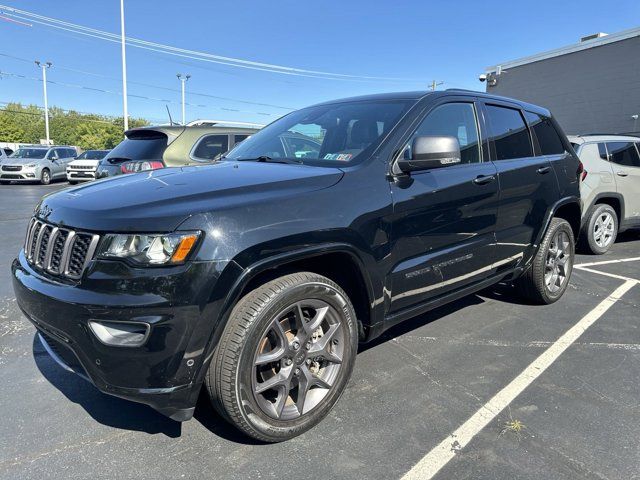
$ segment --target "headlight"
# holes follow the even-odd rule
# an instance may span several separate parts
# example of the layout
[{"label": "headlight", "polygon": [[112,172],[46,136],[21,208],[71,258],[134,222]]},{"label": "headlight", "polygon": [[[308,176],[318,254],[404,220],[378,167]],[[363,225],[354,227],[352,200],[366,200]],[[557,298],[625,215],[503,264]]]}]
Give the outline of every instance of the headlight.
[{"label": "headlight", "polygon": [[35,168],[36,166],[36,164],[28,164],[23,167],[25,168]]},{"label": "headlight", "polygon": [[183,263],[193,249],[199,237],[200,232],[186,232],[182,233],[149,235],[133,234],[112,234],[105,237],[100,247],[99,256],[103,258],[117,258],[126,259],[141,265],[158,265]]}]

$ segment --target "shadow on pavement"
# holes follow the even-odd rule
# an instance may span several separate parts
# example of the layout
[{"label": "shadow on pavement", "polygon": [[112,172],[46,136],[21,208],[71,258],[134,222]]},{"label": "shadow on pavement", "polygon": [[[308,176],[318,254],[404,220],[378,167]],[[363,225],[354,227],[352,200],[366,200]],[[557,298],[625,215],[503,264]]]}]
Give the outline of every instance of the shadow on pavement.
[{"label": "shadow on pavement", "polygon": [[114,428],[145,432],[149,434],[162,434],[175,439],[181,435],[181,424],[170,419],[156,412],[151,408],[145,405],[132,402],[105,394],[96,389],[92,384],[80,377],[64,370],[50,358],[35,334],[33,341],[33,354],[36,365],[45,378],[71,401],[81,406],[93,419],[102,424]]}]

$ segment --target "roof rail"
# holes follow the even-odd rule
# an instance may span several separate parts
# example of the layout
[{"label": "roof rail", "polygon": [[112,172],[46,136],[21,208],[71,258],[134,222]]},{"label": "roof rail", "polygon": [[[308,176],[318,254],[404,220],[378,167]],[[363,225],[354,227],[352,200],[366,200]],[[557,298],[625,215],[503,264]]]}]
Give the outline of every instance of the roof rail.
[{"label": "roof rail", "polygon": [[222,120],[216,120],[203,119],[199,120],[196,120],[189,123],[185,126],[217,125],[224,125],[241,126],[248,127],[261,128],[265,126],[264,124],[253,123],[249,122],[242,122]]}]

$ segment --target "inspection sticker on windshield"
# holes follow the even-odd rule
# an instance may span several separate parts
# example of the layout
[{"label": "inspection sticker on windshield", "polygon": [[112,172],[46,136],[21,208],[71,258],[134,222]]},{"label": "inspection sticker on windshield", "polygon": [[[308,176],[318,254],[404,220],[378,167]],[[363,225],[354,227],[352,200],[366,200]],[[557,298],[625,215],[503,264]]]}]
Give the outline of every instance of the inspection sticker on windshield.
[{"label": "inspection sticker on windshield", "polygon": [[335,154],[326,154],[324,158],[325,159],[332,160],[347,161],[351,159],[353,155],[344,153],[343,154],[339,154],[333,153]]}]

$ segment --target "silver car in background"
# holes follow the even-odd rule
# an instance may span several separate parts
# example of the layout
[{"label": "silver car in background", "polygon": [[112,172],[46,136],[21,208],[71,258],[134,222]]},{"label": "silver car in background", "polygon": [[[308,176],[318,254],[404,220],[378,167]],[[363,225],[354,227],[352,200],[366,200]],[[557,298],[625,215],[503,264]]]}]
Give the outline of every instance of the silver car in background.
[{"label": "silver car in background", "polygon": [[581,240],[583,248],[595,254],[603,254],[613,245],[618,233],[631,228],[640,228],[640,138],[631,136],[613,135],[583,135],[568,137],[584,166],[585,171],[581,185],[581,196],[583,204]]},{"label": "silver car in background", "polygon": [[0,165],[0,183],[21,182],[38,182],[45,185],[50,183],[52,180],[61,178],[66,179],[66,167],[69,162],[73,161],[77,154],[76,148],[67,146],[22,146]]}]

